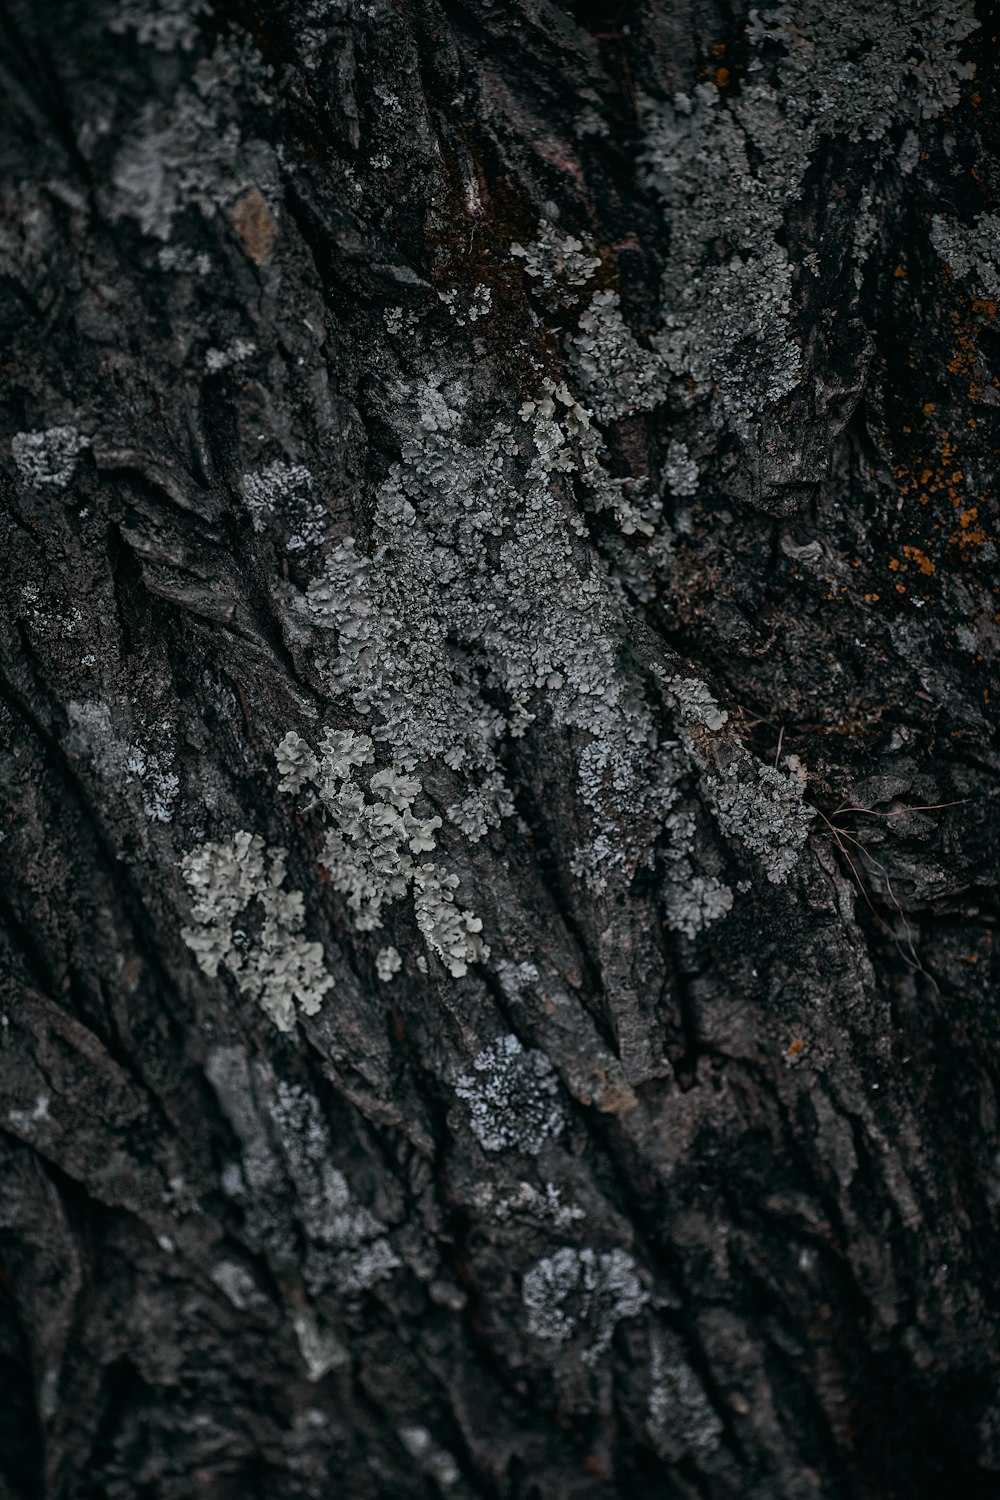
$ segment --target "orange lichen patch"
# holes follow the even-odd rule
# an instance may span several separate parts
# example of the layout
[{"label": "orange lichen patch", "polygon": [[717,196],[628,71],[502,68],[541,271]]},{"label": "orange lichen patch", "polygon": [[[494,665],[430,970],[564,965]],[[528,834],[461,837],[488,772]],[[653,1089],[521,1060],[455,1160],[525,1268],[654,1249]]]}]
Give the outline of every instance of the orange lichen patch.
[{"label": "orange lichen patch", "polygon": [[796,1058],[805,1050],[805,1042],[800,1039],[793,1039],[790,1043],[787,1050],[789,1057]]},{"label": "orange lichen patch", "polygon": [[230,213],[231,222],[241,240],[246,254],[259,267],[269,263],[273,255],[278,229],[277,222],[259,188],[255,186],[247,191],[234,205]]},{"label": "orange lichen patch", "polygon": [[904,545],[902,549],[904,556],[916,566],[922,574],[929,575],[935,571],[935,566],[932,560],[920,548],[910,545]]},{"label": "orange lichen patch", "polygon": [[877,593],[866,593],[864,596],[865,601],[869,603],[874,603],[879,601],[880,595]]},{"label": "orange lichen patch", "polygon": [[716,86],[720,89],[724,89],[728,86],[730,77],[729,69],[725,67],[716,68],[715,79]]},{"label": "orange lichen patch", "polygon": [[901,279],[906,277],[907,273],[905,269],[902,265],[897,265],[894,270],[894,277],[897,279]]},{"label": "orange lichen patch", "polygon": [[[891,572],[908,571],[911,567],[929,577],[942,565],[941,556],[934,562],[928,554],[928,535],[943,532],[950,546],[961,548],[964,554],[988,540],[987,532],[978,521],[978,505],[970,503],[965,470],[960,461],[964,429],[957,436],[941,433],[936,435],[938,451],[932,457],[894,466],[893,475],[898,485],[896,510],[902,512],[907,498],[915,498],[923,508],[933,504],[935,513],[929,527],[911,528],[905,545],[900,534],[906,524],[902,519],[893,526],[893,539],[899,549],[899,557],[890,560],[888,566]],[[929,421],[936,404],[927,402],[923,413]],[[980,504],[985,503],[985,497],[981,495],[977,497]],[[958,520],[958,529],[953,531],[954,519]]]},{"label": "orange lichen patch", "polygon": [[905,594],[906,588],[904,584],[898,583],[895,586],[896,591],[901,594]]},{"label": "orange lichen patch", "polygon": [[991,322],[996,319],[998,303],[994,298],[975,298],[963,305],[972,315],[954,308],[948,315],[955,328],[955,343],[946,367],[952,375],[969,380],[968,393],[970,401],[978,401],[982,396],[987,384],[1000,389],[1000,382],[986,374],[979,364],[978,333],[977,319]]},{"label": "orange lichen patch", "polygon": [[987,533],[982,525],[976,524],[979,513],[978,507],[974,506],[964,510],[960,511],[958,515],[959,529],[950,536],[949,543],[960,548],[979,547],[987,540]]},{"label": "orange lichen patch", "polygon": [[726,42],[714,44],[712,50],[712,57],[717,61],[723,58],[726,52]]}]

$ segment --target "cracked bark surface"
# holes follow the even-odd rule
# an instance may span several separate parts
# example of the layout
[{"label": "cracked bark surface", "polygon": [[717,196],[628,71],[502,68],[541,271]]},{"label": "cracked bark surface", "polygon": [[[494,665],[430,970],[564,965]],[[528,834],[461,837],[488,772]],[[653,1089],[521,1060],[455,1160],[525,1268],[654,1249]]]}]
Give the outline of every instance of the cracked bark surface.
[{"label": "cracked bark surface", "polygon": [[[466,1496],[881,1500],[1000,1494],[996,966],[996,466],[998,417],[997,14],[989,5],[733,6],[712,0],[553,4],[538,0],[49,3],[2,0],[0,165],[3,837],[0,1102],[0,1497],[21,1500]],[[441,819],[434,860],[460,878],[456,901],[479,917],[490,956],[457,976],[421,933],[409,895],[386,903],[382,930],[361,930],[323,852],[328,816],[314,797],[279,791],[274,750],[290,730],[315,747],[324,728],[374,737],[372,770],[414,775],[418,816]],[[242,829],[289,853],[287,879],[332,982],[319,1010],[280,1032],[227,968],[206,975],[181,933],[193,919],[181,859]],[[264,939],[252,903],[232,941],[243,963]],[[345,603],[350,555],[363,559],[354,616]],[[375,966],[388,944],[402,959],[389,980]]]}]

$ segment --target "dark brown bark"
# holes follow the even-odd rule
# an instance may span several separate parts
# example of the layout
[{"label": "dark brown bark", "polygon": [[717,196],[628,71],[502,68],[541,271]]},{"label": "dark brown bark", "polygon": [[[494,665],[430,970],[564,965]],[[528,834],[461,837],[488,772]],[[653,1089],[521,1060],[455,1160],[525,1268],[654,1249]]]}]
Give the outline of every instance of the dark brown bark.
[{"label": "dark brown bark", "polygon": [[0,206],[3,842],[0,1116],[0,1496],[30,1500],[455,1496],[878,1500],[1000,1495],[995,845],[1000,835],[991,689],[998,644],[995,551],[1000,273],[995,9],[959,0],[736,6],[710,0],[559,4],[536,0],[2,2]]}]

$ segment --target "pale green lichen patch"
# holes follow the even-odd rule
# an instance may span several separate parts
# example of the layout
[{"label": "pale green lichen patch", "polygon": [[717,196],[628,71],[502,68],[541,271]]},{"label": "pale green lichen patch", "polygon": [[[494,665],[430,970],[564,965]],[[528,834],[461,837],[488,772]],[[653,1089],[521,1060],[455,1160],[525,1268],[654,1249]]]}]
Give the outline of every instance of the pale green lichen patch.
[{"label": "pale green lichen patch", "polygon": [[399,766],[367,772],[375,756],[371,738],[348,731],[325,730],[316,754],[294,730],[285,735],[276,750],[281,790],[300,792],[309,787],[323,811],[326,826],[320,858],[333,888],[345,897],[356,929],[367,932],[382,927],[382,908],[411,893],[416,924],[429,948],[436,953],[454,978],[466,974],[470,965],[486,960],[490,947],[481,939],[482,921],[454,901],[459,878],[436,863],[419,863],[417,856],[435,851],[440,817],[420,818],[413,809],[421,790],[419,781]]},{"label": "pale green lichen patch", "polygon": [[[316,1013],[334,980],[326,970],[322,944],[306,940],[303,894],[284,890],[286,849],[265,847],[263,839],[241,830],[222,842],[201,844],[183,857],[180,868],[192,893],[192,925],[181,930],[203,973],[215,978],[221,966],[234,976],[240,991],[257,1001],[280,1031],[293,1030],[297,1008],[308,1016]],[[254,932],[236,928],[235,921],[251,908],[258,924]]]}]

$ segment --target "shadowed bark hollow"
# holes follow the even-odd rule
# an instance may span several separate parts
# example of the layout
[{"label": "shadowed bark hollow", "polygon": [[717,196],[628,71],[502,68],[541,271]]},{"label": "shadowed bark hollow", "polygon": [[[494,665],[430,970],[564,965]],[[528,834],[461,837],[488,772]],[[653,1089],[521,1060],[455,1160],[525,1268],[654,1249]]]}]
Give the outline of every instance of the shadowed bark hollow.
[{"label": "shadowed bark hollow", "polygon": [[1000,393],[997,12],[966,0],[633,0],[116,0],[0,2],[0,491],[2,502],[0,1156],[0,1497],[4,1500],[369,1500],[440,1496],[505,1500],[930,1500],[1000,1496],[1000,1140],[994,923],[1000,815],[991,694],[998,650],[996,453]]}]

